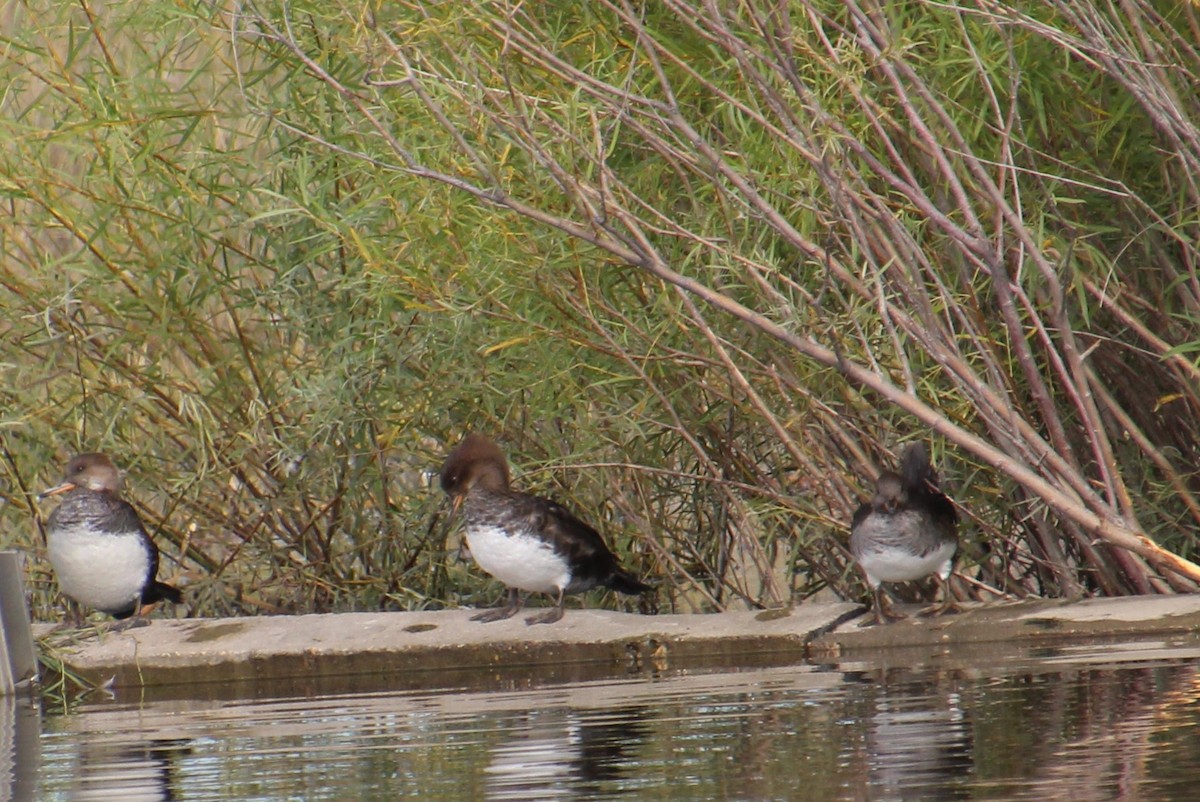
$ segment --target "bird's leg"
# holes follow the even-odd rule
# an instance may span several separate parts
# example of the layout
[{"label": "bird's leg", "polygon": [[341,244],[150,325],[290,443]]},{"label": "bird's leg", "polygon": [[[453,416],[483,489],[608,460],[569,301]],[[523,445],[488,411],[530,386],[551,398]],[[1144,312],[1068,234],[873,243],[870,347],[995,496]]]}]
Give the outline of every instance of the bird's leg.
[{"label": "bird's leg", "polygon": [[74,629],[81,629],[84,625],[84,616],[82,608],[79,604],[72,599],[66,599],[66,606],[67,612],[64,624]]},{"label": "bird's leg", "polygon": [[944,614],[961,612],[962,609],[952,595],[949,577],[942,577],[938,575],[937,580],[941,597],[941,601],[936,604],[922,610],[919,614],[924,617],[940,616]]},{"label": "bird's leg", "polygon": [[565,594],[561,588],[557,593],[556,605],[545,612],[541,614],[532,616],[526,618],[526,625],[541,624],[549,624],[559,621],[563,616],[564,612]]},{"label": "bird's leg", "polygon": [[113,633],[119,633],[127,630],[149,626],[151,622],[139,612],[127,618],[115,622],[108,628],[108,632]]},{"label": "bird's leg", "polygon": [[111,633],[118,633],[131,629],[149,626],[150,622],[145,616],[154,609],[155,604],[144,604],[140,595],[135,604],[132,612],[128,615],[112,624],[107,630]]},{"label": "bird's leg", "polygon": [[890,600],[883,591],[882,582],[873,589],[874,593],[874,604],[875,624],[881,625],[889,622],[903,619],[905,616],[894,611],[891,606]]},{"label": "bird's leg", "polygon": [[514,588],[508,588],[508,600],[505,606],[484,611],[472,616],[470,620],[487,623],[510,618],[516,614],[521,608],[522,604],[518,589]]}]

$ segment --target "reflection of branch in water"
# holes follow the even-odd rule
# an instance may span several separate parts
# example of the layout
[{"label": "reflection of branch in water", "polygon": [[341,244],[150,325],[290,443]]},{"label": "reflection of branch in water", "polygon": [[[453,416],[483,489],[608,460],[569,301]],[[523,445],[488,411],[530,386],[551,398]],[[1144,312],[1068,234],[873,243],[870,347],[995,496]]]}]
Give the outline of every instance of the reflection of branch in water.
[{"label": "reflection of branch in water", "polygon": [[1054,719],[1043,723],[1041,756],[1028,781],[1041,800],[1072,802],[1090,799],[1140,799],[1140,788],[1151,785],[1166,793],[1166,772],[1155,771],[1152,764],[1157,757],[1165,764],[1185,767],[1177,779],[1182,797],[1165,793],[1162,798],[1190,798],[1195,789],[1194,760],[1162,754],[1164,739],[1157,736],[1169,732],[1171,748],[1178,749],[1194,739],[1180,739],[1176,730],[1183,723],[1190,728],[1196,721],[1195,707],[1200,696],[1200,669],[1194,664],[1130,669],[1104,669],[1074,672],[1055,676],[1055,696]]},{"label": "reflection of branch in water", "polygon": [[486,798],[490,800],[542,800],[589,796],[603,790],[607,795],[618,791],[611,786],[623,777],[629,764],[635,760],[634,753],[648,738],[647,709],[642,706],[583,712],[564,708],[534,712],[516,719],[511,738],[491,749],[491,760],[485,772]]},{"label": "reflection of branch in water", "polygon": [[175,760],[191,751],[186,740],[167,740],[107,743],[93,740],[83,743],[71,798],[76,802],[119,799],[123,802],[168,802],[175,799],[175,785],[172,775]]}]

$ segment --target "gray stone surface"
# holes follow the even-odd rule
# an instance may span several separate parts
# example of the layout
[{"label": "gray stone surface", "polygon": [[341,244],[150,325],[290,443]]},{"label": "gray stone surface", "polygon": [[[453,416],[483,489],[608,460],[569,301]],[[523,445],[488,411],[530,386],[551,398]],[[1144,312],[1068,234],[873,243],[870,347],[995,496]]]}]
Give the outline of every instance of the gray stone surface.
[{"label": "gray stone surface", "polygon": [[645,616],[597,610],[569,610],[561,623],[528,627],[521,617],[489,624],[469,621],[472,610],[400,613],[359,613],[224,619],[155,620],[147,627],[71,640],[61,632],[43,639],[71,670],[94,684],[174,688],[170,695],[248,695],[344,688],[348,677],[356,677],[353,687],[520,687],[522,682],[570,681],[665,669],[759,667],[812,661],[828,665],[914,667],[927,664],[949,665],[986,662],[988,655],[1028,654],[1031,660],[1049,660],[1054,652],[1102,655],[1124,643],[1194,639],[1200,628],[1200,595],[1094,599],[1078,602],[1047,600],[972,606],[966,612],[935,619],[912,618],[884,626],[865,626],[872,618],[855,604],[803,604],[789,610],[698,615]]},{"label": "gray stone surface", "polygon": [[726,613],[721,615],[639,615],[597,610],[570,610],[557,624],[528,626],[521,617],[488,624],[470,621],[471,610],[399,613],[359,613],[219,619],[155,620],[148,626],[96,636],[58,647],[58,655],[71,670],[92,683],[116,686],[212,683],[256,683],[287,679],[315,680],[339,676],[420,673],[433,685],[447,672],[513,672],[526,667],[593,663],[608,673],[682,660],[735,665],[764,652],[781,653],[793,661],[802,659],[807,641],[861,611],[861,606],[850,604],[800,606],[789,610]]},{"label": "gray stone surface", "polygon": [[961,613],[926,619],[913,615],[920,607],[901,608],[912,617],[886,626],[871,626],[868,617],[856,618],[814,639],[811,648],[817,654],[843,654],[854,651],[947,644],[963,645],[969,643],[1059,641],[1104,638],[1124,638],[1146,634],[1188,633],[1200,630],[1200,595],[1175,595],[1086,599],[1074,602],[1059,599],[971,605]]}]

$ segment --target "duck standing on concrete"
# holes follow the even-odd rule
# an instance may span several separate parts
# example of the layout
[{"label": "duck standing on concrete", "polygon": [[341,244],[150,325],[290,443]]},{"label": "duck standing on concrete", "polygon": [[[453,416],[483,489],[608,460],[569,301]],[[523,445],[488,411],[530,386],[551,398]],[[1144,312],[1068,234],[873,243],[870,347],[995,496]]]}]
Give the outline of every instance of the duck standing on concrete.
[{"label": "duck standing on concrete", "polygon": [[[47,522],[49,556],[62,592],[80,604],[123,619],[139,616],[143,606],[164,600],[180,604],[182,596],[178,588],[156,581],[160,552],[147,533],[135,509],[120,497],[121,479],[117,468],[105,454],[85,453],[70,459],[62,483],[42,493],[41,498],[66,493],[64,500],[50,515]],[[119,627],[131,626],[132,620]]]},{"label": "duck standing on concrete", "polygon": [[453,515],[461,505],[465,515],[467,544],[474,559],[485,571],[508,586],[508,603],[503,607],[478,613],[471,619],[486,622],[511,618],[522,606],[521,591],[545,593],[555,596],[556,606],[544,613],[526,618],[526,624],[554,623],[564,615],[564,596],[602,586],[633,596],[653,589],[622,569],[598,532],[553,501],[511,490],[507,462],[497,445],[481,435],[470,434],[448,455],[440,474],[441,487],[453,499]]},{"label": "duck standing on concrete", "polygon": [[932,574],[937,577],[943,598],[941,603],[921,613],[936,615],[956,609],[948,583],[957,546],[957,513],[952,503],[937,487],[937,479],[924,443],[919,442],[909,445],[902,455],[900,475],[886,470],[878,479],[872,500],[861,505],[854,515],[851,526],[850,549],[854,558],[862,568],[873,591],[876,623],[902,618],[885,607],[882,583],[912,581]]}]

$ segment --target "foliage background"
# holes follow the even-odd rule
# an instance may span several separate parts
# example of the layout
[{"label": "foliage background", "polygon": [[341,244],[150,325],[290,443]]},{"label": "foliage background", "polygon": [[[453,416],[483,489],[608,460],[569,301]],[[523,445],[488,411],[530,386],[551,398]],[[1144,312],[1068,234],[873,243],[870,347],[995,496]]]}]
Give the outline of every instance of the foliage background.
[{"label": "foliage background", "polygon": [[57,616],[35,497],[76,450],[107,450],[129,471],[129,492],[165,553],[161,575],[187,586],[193,615],[487,604],[499,591],[457,558],[432,470],[465,430],[489,432],[507,448],[521,486],[587,511],[634,570],[661,583],[654,606],[683,611],[778,605],[819,594],[864,595],[844,548],[846,520],[905,441],[927,438],[963,518],[960,597],[1193,591],[1200,570],[1187,561],[1196,554],[1197,375],[1200,22],[1191,3],[882,3],[835,0],[753,3],[116,2],[7,2],[2,9],[0,288],[0,546],[29,549],[36,615]]}]

